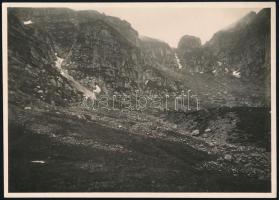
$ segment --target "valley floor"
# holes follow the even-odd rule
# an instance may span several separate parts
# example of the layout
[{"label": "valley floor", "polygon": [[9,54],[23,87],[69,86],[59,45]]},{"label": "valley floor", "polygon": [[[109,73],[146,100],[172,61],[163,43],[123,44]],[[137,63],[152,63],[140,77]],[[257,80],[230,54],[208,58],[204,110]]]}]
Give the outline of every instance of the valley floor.
[{"label": "valley floor", "polygon": [[212,137],[193,136],[188,132],[178,127],[168,119],[170,115],[153,114],[147,113],[112,111],[105,112],[82,110],[75,108],[48,107],[48,109],[33,106],[27,110],[10,104],[9,111],[9,192],[16,192],[269,192],[271,187],[270,176],[270,151],[262,145],[246,145],[224,143],[220,141],[212,144]]}]

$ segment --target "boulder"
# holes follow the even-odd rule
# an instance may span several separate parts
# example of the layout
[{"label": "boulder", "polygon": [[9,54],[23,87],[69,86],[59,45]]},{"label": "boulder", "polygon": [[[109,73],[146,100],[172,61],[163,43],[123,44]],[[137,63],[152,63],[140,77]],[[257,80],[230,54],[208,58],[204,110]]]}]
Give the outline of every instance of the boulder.
[{"label": "boulder", "polygon": [[225,160],[230,161],[232,160],[232,156],[228,154],[226,154],[224,158]]},{"label": "boulder", "polygon": [[211,147],[215,146],[215,143],[211,142],[209,144],[210,148]]},{"label": "boulder", "polygon": [[195,130],[193,131],[192,131],[191,135],[194,136],[200,135],[199,134],[199,130]]},{"label": "boulder", "polygon": [[177,129],[177,124],[174,124],[173,127],[173,129]]},{"label": "boulder", "polygon": [[54,86],[56,86],[56,81],[54,79],[50,79],[50,83]]},{"label": "boulder", "polygon": [[207,138],[208,136],[209,135],[205,133],[201,136],[204,138]]},{"label": "boulder", "polygon": [[206,128],[204,132],[207,133],[212,131],[210,130],[212,129],[208,128],[207,129]]}]

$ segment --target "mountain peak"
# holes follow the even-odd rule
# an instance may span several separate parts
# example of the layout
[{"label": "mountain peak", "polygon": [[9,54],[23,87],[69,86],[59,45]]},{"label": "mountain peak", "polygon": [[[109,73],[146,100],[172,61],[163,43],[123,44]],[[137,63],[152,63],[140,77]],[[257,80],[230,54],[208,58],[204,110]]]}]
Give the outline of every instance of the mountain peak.
[{"label": "mountain peak", "polygon": [[178,48],[196,48],[201,46],[201,39],[198,37],[190,35],[184,35],[180,40],[178,44]]}]

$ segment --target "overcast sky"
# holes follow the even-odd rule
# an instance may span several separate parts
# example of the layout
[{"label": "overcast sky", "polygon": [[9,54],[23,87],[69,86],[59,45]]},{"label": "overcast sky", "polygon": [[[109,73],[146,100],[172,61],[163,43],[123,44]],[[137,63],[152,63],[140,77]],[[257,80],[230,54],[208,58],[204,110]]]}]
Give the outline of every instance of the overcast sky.
[{"label": "overcast sky", "polygon": [[115,16],[125,20],[131,23],[132,27],[138,31],[140,35],[148,36],[162,40],[166,42],[172,47],[176,47],[179,40],[184,34],[192,35],[200,37],[203,44],[212,37],[214,33],[236,21],[247,14],[251,11],[255,11],[257,12],[262,8],[228,8],[228,6],[219,8],[213,7],[197,6],[188,8],[186,3],[182,3],[178,6],[173,4],[169,5],[163,4],[132,4],[121,4],[99,3],[97,4],[92,4],[85,6],[68,6],[71,8],[77,10],[96,10],[107,15]]}]

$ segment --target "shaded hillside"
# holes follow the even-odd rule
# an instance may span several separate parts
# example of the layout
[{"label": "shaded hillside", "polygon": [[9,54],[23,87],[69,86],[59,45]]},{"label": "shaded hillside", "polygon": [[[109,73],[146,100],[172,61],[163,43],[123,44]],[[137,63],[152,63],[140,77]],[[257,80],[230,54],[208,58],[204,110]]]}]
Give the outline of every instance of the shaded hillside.
[{"label": "shaded hillside", "polygon": [[80,99],[80,94],[74,90],[68,81],[58,73],[54,66],[56,60],[53,48],[53,43],[47,34],[38,28],[31,26],[26,26],[17,19],[13,14],[9,14],[8,19],[8,41],[9,45],[8,56],[9,67],[8,71],[9,79],[9,101],[16,104],[21,105],[28,104],[34,100],[42,101],[56,105],[66,105],[72,102],[74,102]]},{"label": "shaded hillside", "polygon": [[[232,129],[239,124],[229,122],[238,120],[237,110],[213,110],[206,114],[202,111],[194,113],[170,113],[164,117],[158,117],[159,121],[154,121],[154,117],[141,113],[139,117],[133,117],[132,113],[112,111],[106,112],[60,109],[56,112],[45,112],[34,110],[27,111],[13,107],[10,110],[11,123],[9,127],[9,187],[12,192],[119,192],[205,192],[270,192],[270,153],[264,149],[248,145],[244,145],[246,140],[253,142],[254,137],[244,133],[242,138],[235,141],[235,135],[243,133],[234,133]],[[196,122],[212,129],[212,131],[207,132],[208,136],[204,138],[205,134],[194,136],[180,129],[190,127],[187,132],[196,127]],[[178,122],[177,128],[172,128],[173,126],[163,119],[173,119]],[[226,142],[226,139],[235,142],[243,144],[238,146]],[[43,163],[37,163],[33,161],[43,161]],[[250,131],[254,134],[253,126]],[[88,116],[86,119],[79,116]],[[207,117],[213,114],[213,118]],[[260,124],[259,128],[265,127]],[[243,110],[243,115],[247,112]]]}]

